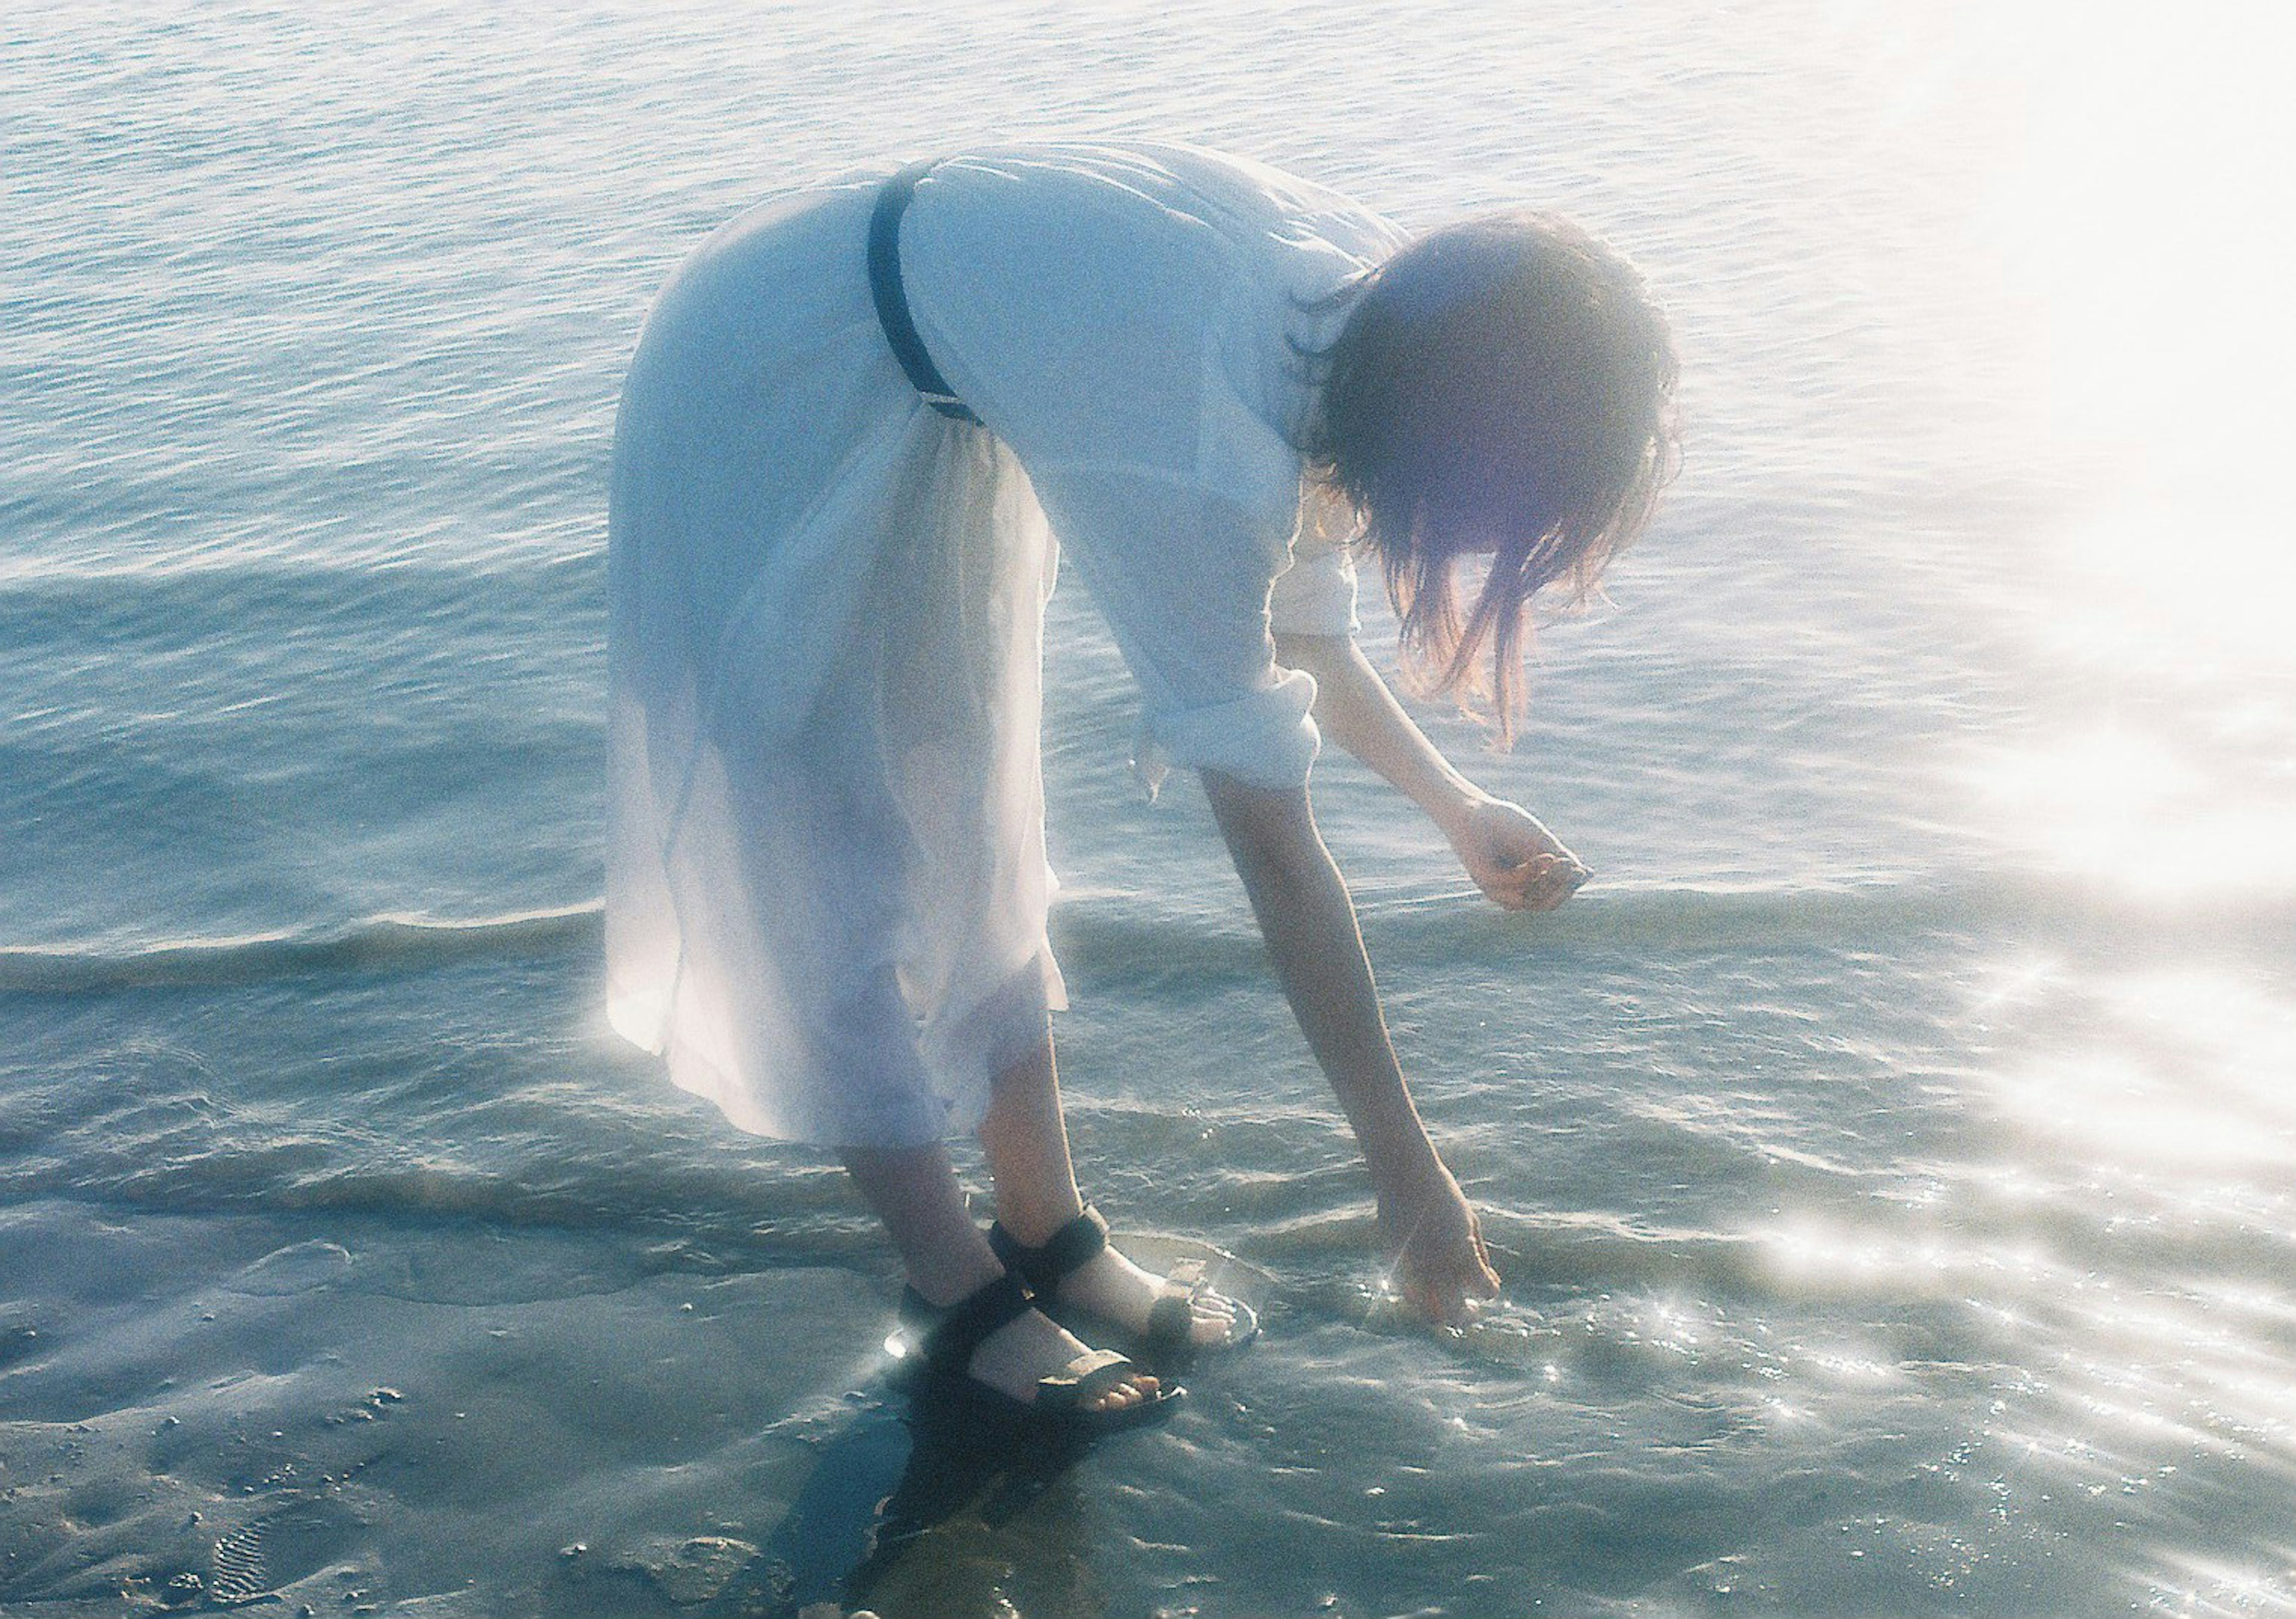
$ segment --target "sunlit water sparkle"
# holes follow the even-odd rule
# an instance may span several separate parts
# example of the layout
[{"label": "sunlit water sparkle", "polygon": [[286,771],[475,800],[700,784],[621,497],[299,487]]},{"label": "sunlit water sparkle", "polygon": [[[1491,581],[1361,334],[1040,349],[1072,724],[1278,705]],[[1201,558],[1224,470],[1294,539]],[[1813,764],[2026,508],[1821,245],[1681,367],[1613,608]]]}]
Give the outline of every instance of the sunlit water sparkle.
[{"label": "sunlit water sparkle", "polygon": [[[58,7],[0,29],[0,1602],[88,1613],[280,1593],[325,1614],[772,1612],[851,1590],[894,1615],[2296,1613],[2296,682],[2280,384],[2291,351],[2264,157],[2287,147],[2274,28],[2209,7],[2138,38],[2079,9],[1781,0],[1728,11],[1386,6],[561,9],[544,18],[427,8]],[[1686,477],[1597,613],[1543,629],[1529,737],[1504,758],[1439,711],[1428,724],[1470,768],[1540,810],[1599,873],[1551,920],[1486,915],[1396,800],[1338,760],[1316,782],[1426,1108],[1485,1213],[1509,1296],[1461,1337],[1431,1335],[1380,1297],[1367,1192],[1267,975],[1200,803],[1138,804],[1123,767],[1130,693],[1076,582],[1055,599],[1048,754],[1063,958],[1078,996],[1062,1051],[1086,1174],[1119,1223],[1218,1242],[1275,1279],[1266,1335],[1170,1427],[1049,1476],[913,1468],[953,1493],[913,1538],[876,1513],[910,1451],[876,1381],[892,1272],[840,1176],[814,1157],[731,1135],[606,1034],[596,985],[603,462],[617,384],[652,289],[713,225],[804,176],[976,136],[1086,131],[1188,137],[1297,168],[1414,224],[1524,197],[1583,215],[1644,263],[1681,328],[1690,433]]]}]

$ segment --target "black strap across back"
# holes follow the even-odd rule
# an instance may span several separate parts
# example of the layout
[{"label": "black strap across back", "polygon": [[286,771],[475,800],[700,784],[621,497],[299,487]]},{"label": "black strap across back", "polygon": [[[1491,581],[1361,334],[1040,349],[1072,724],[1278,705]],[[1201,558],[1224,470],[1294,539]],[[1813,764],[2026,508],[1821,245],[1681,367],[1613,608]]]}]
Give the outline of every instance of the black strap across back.
[{"label": "black strap across back", "polygon": [[900,271],[898,241],[899,222],[921,180],[937,159],[924,159],[906,166],[883,183],[877,192],[867,234],[867,269],[872,295],[879,322],[897,361],[921,397],[937,412],[954,420],[980,426],[980,419],[955,394],[926,349],[912,316]]}]

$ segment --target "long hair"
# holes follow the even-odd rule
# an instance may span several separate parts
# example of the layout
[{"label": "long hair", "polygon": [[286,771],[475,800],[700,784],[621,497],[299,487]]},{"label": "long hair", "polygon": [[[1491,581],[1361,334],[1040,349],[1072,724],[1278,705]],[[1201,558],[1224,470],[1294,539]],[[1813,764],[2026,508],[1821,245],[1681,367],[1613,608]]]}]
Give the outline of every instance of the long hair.
[{"label": "long hair", "polygon": [[[1521,210],[1479,217],[1428,233],[1335,296],[1349,306],[1337,339],[1312,358],[1322,386],[1307,448],[1310,459],[1357,510],[1398,616],[1406,665],[1428,686],[1472,706],[1482,699],[1501,742],[1511,740],[1520,713],[1529,602],[1539,590],[1559,582],[1574,603],[1593,593],[1607,563],[1645,528],[1679,461],[1674,397],[1679,367],[1666,323],[1631,265],[1582,228],[1554,215]],[[1472,605],[1462,602],[1462,559],[1484,553],[1490,560]]]}]

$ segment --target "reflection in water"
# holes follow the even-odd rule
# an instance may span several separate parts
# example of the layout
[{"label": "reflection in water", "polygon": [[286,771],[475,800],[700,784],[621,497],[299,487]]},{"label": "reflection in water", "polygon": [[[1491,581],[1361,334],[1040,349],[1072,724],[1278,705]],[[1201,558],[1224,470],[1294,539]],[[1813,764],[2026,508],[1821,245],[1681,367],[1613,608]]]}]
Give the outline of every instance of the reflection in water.
[{"label": "reflection in water", "polygon": [[[1091,1561],[1073,1492],[1062,1487],[1068,1473],[1091,1448],[1085,1443],[1013,1424],[983,1420],[977,1403],[956,1400],[931,1382],[920,1382],[861,1406],[845,1427],[821,1445],[815,1467],[750,1574],[726,1593],[726,1611],[839,1612],[879,1607],[890,1613],[931,1613],[951,1619],[1013,1614],[1014,1590],[1053,1580],[1061,1589],[1038,1593],[1024,1611],[1085,1615],[1098,1607],[1089,1591]],[[997,1532],[1014,1532],[1025,1516],[1026,1558],[999,1551]]]},{"label": "reflection in water", "polygon": [[[782,1529],[746,1592],[770,1616],[828,1600],[898,1615],[1311,1611],[1303,1568],[1349,1613],[1693,1612],[2296,1612],[2296,1223],[2289,963],[2296,953],[2296,690],[2288,491],[2289,252],[2267,209],[2292,142],[2280,16],[1925,0],[1764,0],[1737,7],[1479,7],[1391,8],[988,4],[850,28],[689,6],[676,27],[590,7],[469,30],[450,8],[70,8],[8,40],[15,363],[5,369],[11,504],[8,944],[108,941],[60,993],[5,997],[12,1051],[57,1067],[0,1086],[0,1175],[93,1211],[292,1210],[320,1241],[348,1206],[425,1266],[450,1208],[525,1239],[561,1215],[640,1256],[667,1222],[702,1248],[844,1261],[878,1249],[812,1170],[740,1149],[566,1033],[596,1006],[587,929],[480,928],[450,949],[368,951],[381,918],[594,915],[599,507],[612,397],[652,288],[700,234],[781,179],[988,127],[1190,134],[1337,182],[1414,223],[1521,197],[1584,212],[1646,262],[1695,353],[1693,459],[1666,527],[1621,568],[1618,617],[1556,627],[1525,749],[1470,769],[1537,801],[1614,879],[1553,920],[1479,919],[1420,831],[1334,760],[1316,785],[1366,909],[1414,1072],[1510,1254],[1511,1302],[1454,1344],[1364,1309],[1368,1203],[1201,823],[1122,793],[1130,687],[1080,596],[1055,599],[1061,740],[1050,774],[1074,876],[1080,1145],[1144,1211],[1202,1228],[1283,1271],[1295,1309],[1179,1429],[1076,1469],[943,1436],[881,1393],[793,1451],[688,1397],[607,1430],[587,1477],[453,1449],[351,1480],[378,1568],[479,1590],[406,1603],[519,1613],[576,1533],[606,1547],[723,1505]],[[205,1309],[136,1288],[0,1311],[11,1396],[45,1378],[60,1484],[11,1508],[0,1601],[111,1602],[102,1503],[148,1497],[152,1526],[245,1517],[236,1446],[144,1466],[161,1400],[195,1433],[216,1398],[286,1401],[229,1431],[311,1438],[309,1476],[365,1464],[367,1424],[323,1425],[338,1347],[421,1408],[463,1408],[472,1368],[554,1411],[562,1389],[483,1328],[411,1377],[365,1326],[297,1377],[192,1377],[182,1350],[127,1391],[112,1328]],[[608,1294],[534,1329],[642,1402],[676,1360]],[[290,941],[152,984],[102,964],[237,935]],[[696,1315],[717,1354],[776,1343],[795,1285],[768,1271],[730,1290],[765,1302],[750,1337]],[[794,1388],[852,1387],[836,1347],[775,1362]],[[436,1537],[437,1503],[481,1499],[497,1534]],[[264,1303],[316,1340],[333,1330],[319,1289]],[[573,1571],[618,1619],[648,1593]]]},{"label": "reflection in water", "polygon": [[[954,1619],[1037,1614],[1084,1616],[1101,1611],[1087,1530],[1069,1476],[1096,1443],[1057,1427],[1014,1420],[968,1395],[962,1382],[906,1370],[897,1340],[887,1341],[896,1361],[880,1389],[818,1450],[814,1468],[753,1567],[725,1598],[728,1613],[782,1608],[810,1615],[863,1609]],[[1126,1252],[1164,1271],[1185,1261],[1204,1264],[1210,1285],[1260,1311],[1267,1308],[1274,1279],[1231,1254],[1182,1238],[1127,1231],[1117,1234]],[[1141,1366],[1177,1386],[1199,1359],[1190,1350],[1118,1342]],[[1088,1325],[1052,1304],[1051,1314],[1078,1329]]]}]

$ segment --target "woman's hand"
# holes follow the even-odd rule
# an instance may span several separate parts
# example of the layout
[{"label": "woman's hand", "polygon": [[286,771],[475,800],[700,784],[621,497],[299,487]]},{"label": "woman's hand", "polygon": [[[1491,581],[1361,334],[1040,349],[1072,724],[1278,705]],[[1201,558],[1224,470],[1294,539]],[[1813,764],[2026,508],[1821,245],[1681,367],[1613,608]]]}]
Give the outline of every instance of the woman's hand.
[{"label": "woman's hand", "polygon": [[1380,1198],[1379,1219],[1389,1247],[1395,1255],[1390,1280],[1410,1307],[1430,1319],[1451,1326],[1463,1325],[1472,1313],[1471,1300],[1492,1297],[1499,1292],[1500,1280],[1491,1267],[1476,1214],[1454,1178],[1439,1165],[1435,1174],[1414,1196]]},{"label": "woman's hand", "polygon": [[1512,910],[1545,911],[1560,904],[1588,878],[1587,869],[1527,811],[1482,791],[1453,767],[1417,727],[1354,642],[1346,636],[1283,635],[1276,638],[1279,655],[1287,666],[1308,671],[1318,683],[1313,716],[1324,733],[1409,796],[1447,834],[1478,887],[1496,903]]},{"label": "woman's hand", "polygon": [[1477,797],[1447,831],[1470,877],[1488,898],[1508,909],[1545,912],[1560,905],[1587,880],[1591,872],[1538,820],[1517,805],[1493,797]]}]

